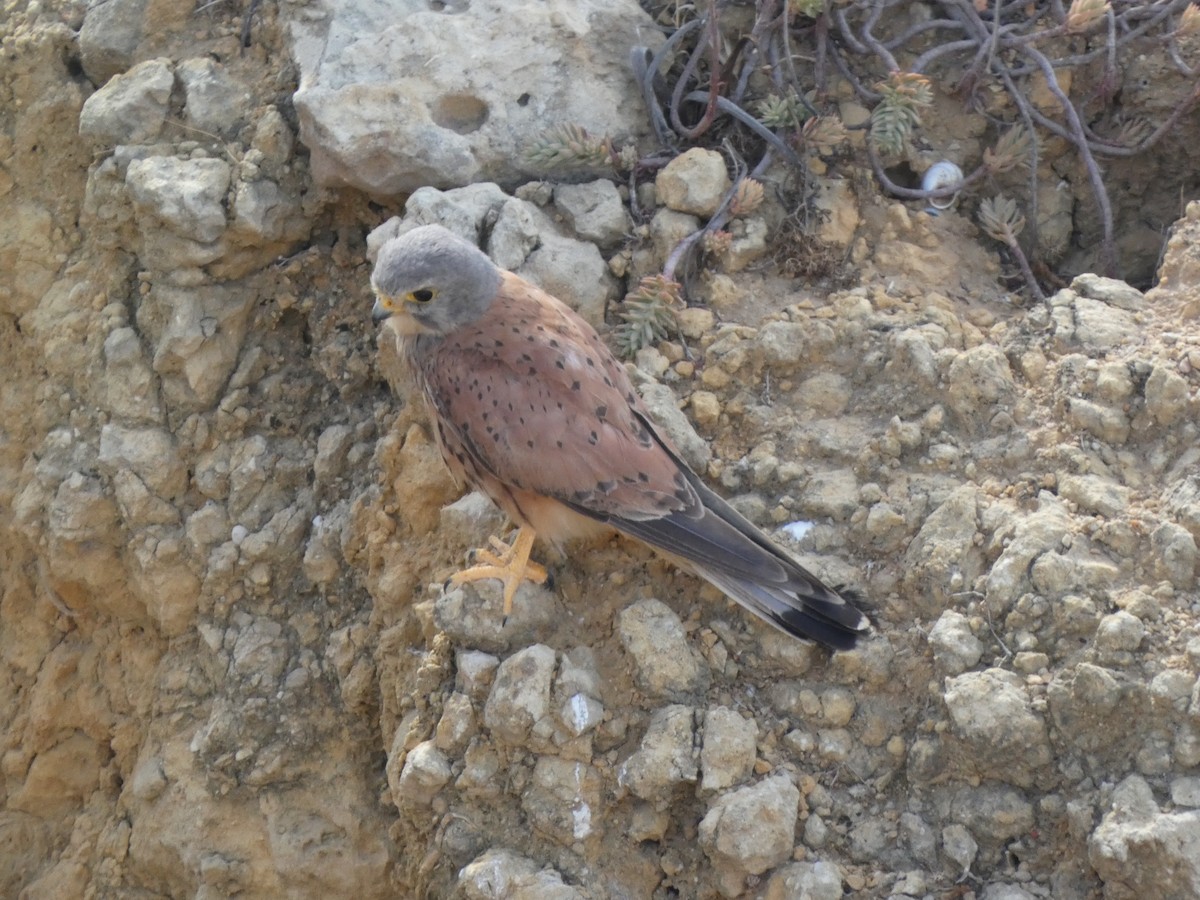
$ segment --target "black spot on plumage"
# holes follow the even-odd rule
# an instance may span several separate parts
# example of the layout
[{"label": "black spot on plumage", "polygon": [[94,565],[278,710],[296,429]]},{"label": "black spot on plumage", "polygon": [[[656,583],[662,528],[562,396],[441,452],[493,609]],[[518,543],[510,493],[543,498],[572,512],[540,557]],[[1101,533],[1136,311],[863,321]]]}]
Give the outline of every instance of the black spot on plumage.
[{"label": "black spot on plumage", "polygon": [[[556,339],[552,338],[548,341],[548,346],[554,349],[558,349],[560,343]],[[543,330],[540,325],[538,330]]]},{"label": "black spot on plumage", "polygon": [[571,386],[571,391],[581,391],[581,382],[578,380],[574,380]]},{"label": "black spot on plumage", "polygon": [[604,419],[608,411],[607,405],[598,405],[595,410],[596,416],[601,419]]},{"label": "black spot on plumage", "polygon": [[637,475],[637,480],[643,483],[648,483],[650,479],[647,473],[639,471]]},{"label": "black spot on plumage", "polygon": [[528,372],[528,376],[536,377],[538,373],[536,367],[530,365]]},{"label": "black spot on plumage", "polygon": [[528,448],[533,449],[534,447],[534,443],[531,439],[526,441]]},{"label": "black spot on plumage", "polygon": [[563,449],[564,446],[563,441],[557,439],[556,444],[558,448],[559,449]]},{"label": "black spot on plumage", "polygon": [[605,480],[603,481],[598,481],[596,485],[596,490],[603,494],[607,494],[616,488],[616,482],[609,480]]},{"label": "black spot on plumage", "polygon": [[587,357],[586,362],[589,367],[594,367],[595,365],[594,361],[591,357]]},{"label": "black spot on plumage", "polygon": [[588,439],[590,444],[595,445],[598,443],[598,433],[594,430],[589,433],[589,437]]}]

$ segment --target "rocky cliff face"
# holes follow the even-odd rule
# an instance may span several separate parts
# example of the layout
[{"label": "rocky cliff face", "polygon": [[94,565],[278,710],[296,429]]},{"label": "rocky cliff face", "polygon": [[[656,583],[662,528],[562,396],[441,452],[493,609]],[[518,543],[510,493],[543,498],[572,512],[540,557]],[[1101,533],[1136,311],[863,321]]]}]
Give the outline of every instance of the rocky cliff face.
[{"label": "rocky cliff face", "polygon": [[638,136],[644,129],[622,48],[658,39],[637,7],[566,4],[549,15],[548,38],[528,46],[533,10],[521,4],[415,4],[401,30],[370,7],[262,7],[243,48],[243,20],[216,4],[192,11],[154,0],[112,0],[100,5],[34,3],[0,23],[0,360],[0,895],[29,897],[118,896],[810,897],[979,895],[985,898],[1187,896],[1200,890],[1200,614],[1196,542],[1200,537],[1200,205],[1177,221],[1153,291],[1085,274],[1040,306],[1020,307],[998,285],[998,260],[965,219],[882,200],[861,180],[821,179],[822,242],[848,263],[838,284],[789,279],[765,258],[783,209],[748,218],[694,288],[702,304],[681,314],[681,336],[637,355],[640,386],[698,470],[829,579],[861,586],[877,629],[858,651],[833,656],[770,631],[704,586],[630,544],[601,542],[554,562],[554,590],[523,588],[507,621],[492,586],[444,592],[439,584],[499,522],[479,496],[458,496],[394,365],[369,326],[368,251],[401,217],[474,226],[498,261],[553,289],[599,324],[628,277],[655,270],[723,186],[705,183],[713,155],[681,157],[634,221],[624,184],[530,182],[518,148],[551,118]]}]

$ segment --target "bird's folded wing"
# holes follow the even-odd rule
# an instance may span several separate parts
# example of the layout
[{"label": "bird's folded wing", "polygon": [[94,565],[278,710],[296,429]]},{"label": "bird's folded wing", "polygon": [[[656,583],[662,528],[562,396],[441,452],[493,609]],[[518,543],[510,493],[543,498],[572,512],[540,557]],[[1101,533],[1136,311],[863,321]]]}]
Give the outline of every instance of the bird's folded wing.
[{"label": "bird's folded wing", "polygon": [[693,489],[659,439],[633,407],[640,402],[626,374],[588,326],[559,301],[518,280],[506,280],[503,291],[483,318],[445,338],[418,362],[447,444],[469,453],[474,464],[507,485],[584,507],[596,513],[631,517],[657,517],[695,503]]}]

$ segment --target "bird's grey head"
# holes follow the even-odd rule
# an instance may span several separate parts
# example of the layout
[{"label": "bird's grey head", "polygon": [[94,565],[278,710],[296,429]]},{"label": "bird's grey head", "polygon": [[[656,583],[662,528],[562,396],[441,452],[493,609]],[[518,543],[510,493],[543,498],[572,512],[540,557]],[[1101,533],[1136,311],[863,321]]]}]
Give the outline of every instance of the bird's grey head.
[{"label": "bird's grey head", "polygon": [[371,284],[376,296],[372,319],[379,322],[397,315],[407,320],[400,329],[404,333],[445,334],[477,319],[484,313],[498,292],[501,279],[500,271],[490,259],[475,246],[438,225],[426,225],[409,231],[389,241],[380,249],[371,277]]}]

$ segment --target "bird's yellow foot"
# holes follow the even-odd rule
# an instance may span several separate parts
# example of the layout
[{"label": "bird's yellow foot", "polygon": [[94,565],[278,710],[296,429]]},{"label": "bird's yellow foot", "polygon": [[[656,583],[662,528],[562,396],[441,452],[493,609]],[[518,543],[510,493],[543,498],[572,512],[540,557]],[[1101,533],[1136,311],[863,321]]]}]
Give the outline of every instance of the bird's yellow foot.
[{"label": "bird's yellow foot", "polygon": [[546,569],[538,563],[528,560],[535,537],[535,531],[526,527],[521,527],[510,545],[495,536],[488,538],[492,549],[482,548],[475,551],[476,564],[453,575],[449,582],[456,586],[483,579],[496,578],[504,584],[504,599],[503,612],[506,617],[511,613],[513,597],[522,581],[530,581],[537,584],[544,584],[548,577]]}]

